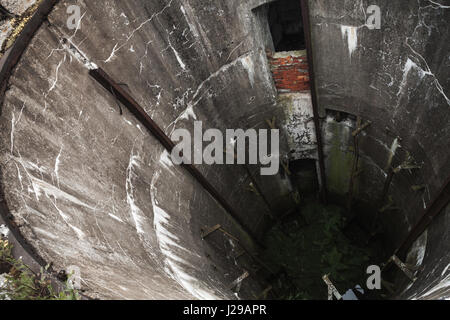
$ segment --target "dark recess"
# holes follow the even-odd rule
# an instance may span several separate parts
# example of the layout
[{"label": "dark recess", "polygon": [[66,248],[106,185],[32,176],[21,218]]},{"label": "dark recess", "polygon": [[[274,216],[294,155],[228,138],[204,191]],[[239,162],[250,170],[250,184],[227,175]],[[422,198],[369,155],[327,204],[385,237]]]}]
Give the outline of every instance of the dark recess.
[{"label": "dark recess", "polygon": [[302,194],[307,195],[316,194],[319,190],[319,185],[316,166],[316,160],[312,159],[303,159],[299,160],[291,161],[289,165],[290,170],[292,174],[291,176],[291,180],[293,184],[298,190]]},{"label": "dark recess", "polygon": [[276,52],[300,50],[304,50],[306,47],[302,19],[302,13],[300,3],[298,0],[280,0],[269,5],[269,9],[268,18],[275,50]]}]

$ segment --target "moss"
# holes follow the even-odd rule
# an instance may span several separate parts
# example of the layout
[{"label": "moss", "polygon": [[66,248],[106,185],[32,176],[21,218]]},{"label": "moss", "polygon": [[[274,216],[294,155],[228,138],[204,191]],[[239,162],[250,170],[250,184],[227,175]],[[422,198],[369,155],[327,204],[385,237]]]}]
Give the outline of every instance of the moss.
[{"label": "moss", "polygon": [[283,292],[282,299],[293,299],[297,300],[306,299],[327,299],[327,287],[322,279],[323,275],[328,274],[338,289],[342,293],[358,285],[364,286],[367,276],[365,272],[369,262],[377,260],[377,255],[372,248],[364,247],[351,243],[342,230],[345,226],[344,209],[337,206],[324,206],[313,201],[309,201],[303,205],[300,212],[282,225],[275,226],[267,235],[265,242],[267,249],[262,257],[271,268],[284,275],[275,284],[279,292]]}]

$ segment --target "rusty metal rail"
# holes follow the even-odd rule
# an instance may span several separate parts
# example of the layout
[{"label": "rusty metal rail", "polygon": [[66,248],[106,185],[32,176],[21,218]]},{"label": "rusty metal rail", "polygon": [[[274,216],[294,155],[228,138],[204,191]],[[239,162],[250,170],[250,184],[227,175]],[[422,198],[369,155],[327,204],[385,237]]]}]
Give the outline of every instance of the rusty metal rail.
[{"label": "rusty metal rail", "polygon": [[426,211],[420,220],[415,226],[409,234],[403,243],[396,252],[396,255],[402,259],[406,258],[407,253],[413,244],[418,238],[430,225],[440,213],[442,213],[450,202],[450,176],[446,181],[436,197],[433,201],[431,205]]},{"label": "rusty metal rail", "polygon": [[[90,70],[89,74],[93,78],[115,97],[119,101],[143,124],[164,147],[170,154],[176,145],[134,99],[130,94],[129,94],[102,69],[98,68],[99,69]],[[252,239],[257,244],[261,247],[264,247],[250,229],[243,222],[239,217],[237,213],[234,209],[223,197],[209,182],[195,166],[191,164],[181,164],[200,184],[229,214]]]},{"label": "rusty metal rail", "polygon": [[325,168],[325,158],[324,154],[321,128],[320,123],[320,116],[317,96],[317,92],[314,73],[314,63],[312,47],[311,32],[311,26],[309,16],[309,11],[308,0],[300,0],[301,4],[303,23],[308,60],[310,83],[312,102],[314,117],[315,130],[316,134],[318,149],[318,155],[320,171],[321,189],[320,191],[321,195],[321,200],[326,204],[328,196]]}]

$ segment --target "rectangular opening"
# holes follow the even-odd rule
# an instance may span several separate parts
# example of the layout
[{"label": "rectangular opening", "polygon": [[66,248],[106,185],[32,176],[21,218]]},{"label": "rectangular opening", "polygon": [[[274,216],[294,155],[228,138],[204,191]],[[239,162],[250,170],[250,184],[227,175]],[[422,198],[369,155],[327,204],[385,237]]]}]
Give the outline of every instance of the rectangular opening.
[{"label": "rectangular opening", "polygon": [[313,194],[317,193],[319,189],[319,185],[317,172],[316,165],[317,160],[313,159],[303,159],[299,160],[294,160],[289,163],[289,167],[291,172],[291,176],[290,178],[293,185],[300,193],[304,195]]},{"label": "rectangular opening", "polygon": [[268,10],[268,19],[274,47],[276,52],[304,50],[306,47],[302,18],[302,12],[300,0],[278,0],[278,1],[271,3]]}]

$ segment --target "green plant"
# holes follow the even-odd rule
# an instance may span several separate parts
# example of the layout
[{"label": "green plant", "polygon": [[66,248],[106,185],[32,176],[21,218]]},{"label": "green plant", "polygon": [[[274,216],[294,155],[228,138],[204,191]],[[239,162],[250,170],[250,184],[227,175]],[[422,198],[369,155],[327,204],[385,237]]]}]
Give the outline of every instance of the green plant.
[{"label": "green plant", "polygon": [[7,268],[8,272],[5,276],[6,281],[4,285],[0,290],[0,300],[10,299],[13,300],[76,300],[80,299],[76,290],[71,289],[67,282],[64,290],[57,292],[53,287],[47,273],[49,266],[45,268],[41,268],[40,273],[36,274],[20,260],[15,259],[12,255],[12,246],[7,240],[0,240],[0,265]]}]

